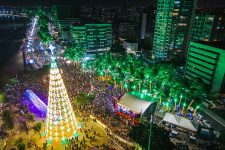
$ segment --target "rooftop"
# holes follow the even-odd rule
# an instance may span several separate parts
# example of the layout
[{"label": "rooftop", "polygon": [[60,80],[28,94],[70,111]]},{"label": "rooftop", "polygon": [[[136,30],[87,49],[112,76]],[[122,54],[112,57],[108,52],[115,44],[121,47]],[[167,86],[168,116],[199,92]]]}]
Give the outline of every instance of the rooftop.
[{"label": "rooftop", "polygon": [[146,110],[153,102],[147,101],[144,100],[138,97],[132,95],[128,93],[125,93],[121,98],[118,103],[118,105],[119,105],[128,109],[138,114],[143,114]]},{"label": "rooftop", "polygon": [[222,42],[207,42],[203,41],[199,41],[195,43],[203,44],[209,46],[214,47],[225,50],[225,42],[220,41]]}]

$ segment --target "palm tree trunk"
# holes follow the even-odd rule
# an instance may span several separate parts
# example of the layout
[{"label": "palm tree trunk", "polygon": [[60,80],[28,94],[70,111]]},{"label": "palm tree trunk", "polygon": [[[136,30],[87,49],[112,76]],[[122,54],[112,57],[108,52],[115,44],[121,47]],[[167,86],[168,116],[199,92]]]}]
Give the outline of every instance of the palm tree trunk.
[{"label": "palm tree trunk", "polygon": [[140,81],[139,83],[139,93],[140,91]]},{"label": "palm tree trunk", "polygon": [[152,81],[150,81],[150,92],[152,88]]},{"label": "palm tree trunk", "polygon": [[176,109],[176,99],[174,102],[174,112]]},{"label": "palm tree trunk", "polygon": [[194,101],[194,99],[193,99],[187,108],[187,111],[189,109]]},{"label": "palm tree trunk", "polygon": [[182,98],[180,96],[179,106],[180,106]]}]

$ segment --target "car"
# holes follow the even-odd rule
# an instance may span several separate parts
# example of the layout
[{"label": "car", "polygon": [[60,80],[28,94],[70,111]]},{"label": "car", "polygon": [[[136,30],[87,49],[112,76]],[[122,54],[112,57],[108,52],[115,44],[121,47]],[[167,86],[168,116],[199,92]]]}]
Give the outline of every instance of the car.
[{"label": "car", "polygon": [[170,128],[171,124],[170,123],[166,123],[165,125]]},{"label": "car", "polygon": [[174,130],[172,130],[169,135],[172,139],[173,138],[177,137],[178,132]]},{"label": "car", "polygon": [[190,135],[189,138],[189,143],[196,144],[197,144],[197,140],[195,136]]},{"label": "car", "polygon": [[218,137],[219,139],[220,133],[221,132],[216,131],[213,132],[217,139]]},{"label": "car", "polygon": [[176,128],[178,126],[173,124],[172,123],[171,128]]},{"label": "car", "polygon": [[213,126],[209,121],[205,120],[202,121],[205,126],[209,128],[213,128]]},{"label": "car", "polygon": [[198,113],[196,116],[198,120],[201,120],[199,121],[203,120],[203,116],[202,115]]}]

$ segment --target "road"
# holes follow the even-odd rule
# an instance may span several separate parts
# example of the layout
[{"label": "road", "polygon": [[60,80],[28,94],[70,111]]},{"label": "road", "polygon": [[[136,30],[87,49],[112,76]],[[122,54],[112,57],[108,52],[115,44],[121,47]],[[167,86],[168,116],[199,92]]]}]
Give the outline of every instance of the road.
[{"label": "road", "polygon": [[203,117],[205,119],[209,121],[214,127],[214,129],[219,131],[220,130],[225,130],[225,120],[224,120],[213,112],[207,108],[205,107],[203,107],[201,112],[200,113]]}]

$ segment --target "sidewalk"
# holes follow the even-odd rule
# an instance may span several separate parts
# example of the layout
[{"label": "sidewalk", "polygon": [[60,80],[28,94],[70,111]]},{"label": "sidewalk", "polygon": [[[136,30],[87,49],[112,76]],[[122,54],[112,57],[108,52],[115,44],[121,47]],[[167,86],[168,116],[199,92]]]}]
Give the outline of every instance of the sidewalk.
[{"label": "sidewalk", "polygon": [[225,127],[225,120],[216,114],[212,111],[205,107],[202,107],[202,111],[205,111],[203,112],[207,114],[220,124],[224,127]]}]

